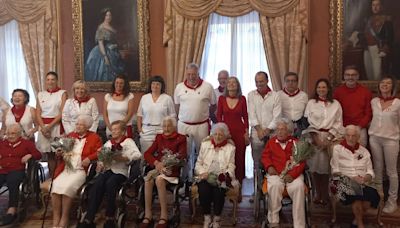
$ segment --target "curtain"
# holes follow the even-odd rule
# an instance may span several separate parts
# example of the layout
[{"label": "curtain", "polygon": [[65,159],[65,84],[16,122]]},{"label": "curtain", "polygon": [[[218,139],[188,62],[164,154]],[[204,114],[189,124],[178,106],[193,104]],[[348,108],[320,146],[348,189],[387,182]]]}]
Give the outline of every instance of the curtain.
[{"label": "curtain", "polygon": [[[297,8],[298,17],[301,21],[302,34],[302,38],[295,37],[298,39],[303,39],[306,35],[308,23],[307,7],[303,10],[308,0],[189,0],[167,0],[164,21],[164,31],[163,38],[164,44],[167,48],[167,75],[168,79],[167,90],[171,93],[176,85],[183,80],[185,65],[191,62],[200,63],[205,40],[205,36],[207,29],[207,19],[212,12],[225,16],[235,17],[243,15],[255,10],[262,16],[260,20],[262,28],[264,47],[267,49],[274,44],[265,45],[273,40],[268,34],[269,30],[264,26],[268,26],[265,22],[266,18],[284,17],[288,13],[293,13],[294,9]],[[280,88],[281,87],[279,70],[271,70],[271,76],[274,87]],[[297,45],[292,48],[302,48],[294,52],[299,53],[298,57],[301,64],[305,65],[305,60],[301,59],[305,50],[302,45]],[[286,65],[280,62],[289,60],[285,59],[279,59],[275,58],[276,54],[267,55],[268,63],[280,61],[279,65]],[[300,70],[303,73],[305,66],[301,66]],[[292,35],[299,35],[293,32]],[[192,41],[192,43],[187,42]]]},{"label": "curtain", "polygon": [[35,95],[39,91],[43,89],[43,79],[47,71],[56,71],[57,45],[57,28],[58,24],[57,19],[57,12],[56,1],[52,0],[37,0],[33,1],[29,0],[0,0],[0,25],[4,24],[13,19],[17,20],[19,27],[19,34],[21,41],[25,60],[28,69],[29,75]]},{"label": "curtain", "polygon": [[[0,90],[0,97],[4,98],[8,103],[10,100],[12,91],[17,88],[25,89],[32,95],[34,94],[29,78],[26,64],[24,60],[22,48],[20,38],[18,31],[18,23],[14,20],[13,20],[4,25],[0,26],[0,50],[2,50],[0,53],[0,80],[2,84],[2,90]],[[36,106],[36,101],[33,96],[31,98],[29,104],[34,107]]]},{"label": "curtain", "polygon": [[239,80],[241,84],[243,95],[247,95],[247,93],[256,88],[254,80],[255,73],[261,70],[268,72],[268,68],[260,29],[259,14],[253,10],[251,13],[238,17],[227,17],[219,15],[215,13],[211,14],[206,39],[204,51],[202,58],[202,63],[200,69],[200,75],[207,81],[211,83],[214,87],[218,86],[217,74],[220,70],[225,69],[229,71],[230,75],[236,76]]},{"label": "curtain", "polygon": [[278,17],[267,17],[263,16],[260,20],[264,43],[265,52],[267,53],[267,57],[268,65],[270,70],[271,78],[274,89],[278,90],[282,88],[283,81],[283,77],[288,71],[297,72],[299,76],[299,84],[300,88],[305,88],[306,82],[306,61],[307,25],[307,8],[308,0],[301,0],[299,4],[290,12]]}]

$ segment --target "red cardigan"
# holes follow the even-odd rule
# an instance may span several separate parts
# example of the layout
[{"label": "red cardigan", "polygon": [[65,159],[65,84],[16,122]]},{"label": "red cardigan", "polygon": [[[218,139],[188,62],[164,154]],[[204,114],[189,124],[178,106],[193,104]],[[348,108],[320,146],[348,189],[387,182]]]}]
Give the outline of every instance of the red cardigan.
[{"label": "red cardigan", "polygon": [[[292,152],[293,142],[296,138],[290,136],[287,142],[285,149],[283,150],[281,146],[277,141],[277,137],[275,136],[268,141],[266,146],[262,154],[261,161],[264,166],[266,172],[270,166],[273,166],[279,174],[283,171],[286,166],[286,162],[290,159],[290,156],[292,156]],[[299,165],[294,167],[293,169],[288,172],[288,176],[289,175],[295,179],[304,172],[305,165],[304,161],[299,164]]]},{"label": "red cardigan", "polygon": [[[153,167],[155,161],[161,161],[164,154],[161,152],[165,149],[169,149],[174,153],[179,153],[178,157],[181,159],[185,159],[187,156],[187,149],[186,136],[179,134],[175,132],[170,136],[167,137],[161,134],[156,135],[155,141],[151,146],[144,154],[144,159]],[[171,176],[179,176],[179,169],[173,169]]]},{"label": "red cardigan", "polygon": [[7,140],[1,141],[0,144],[0,174],[6,174],[12,171],[19,171],[25,169],[25,164],[21,162],[22,157],[30,153],[34,159],[39,160],[41,157],[41,153],[37,150],[35,145],[32,141],[21,138],[14,143],[11,143]]},{"label": "red cardigan", "polygon": [[[92,161],[97,159],[97,154],[98,150],[102,147],[102,142],[100,138],[96,133],[88,131],[86,137],[86,141],[82,152],[81,159],[82,161],[87,158],[88,158]],[[63,160],[61,159],[55,171],[54,178],[58,176],[64,169],[65,168],[65,164]],[[75,132],[73,132],[67,135],[70,137],[77,138]],[[87,171],[87,167],[85,167],[86,172]]]}]

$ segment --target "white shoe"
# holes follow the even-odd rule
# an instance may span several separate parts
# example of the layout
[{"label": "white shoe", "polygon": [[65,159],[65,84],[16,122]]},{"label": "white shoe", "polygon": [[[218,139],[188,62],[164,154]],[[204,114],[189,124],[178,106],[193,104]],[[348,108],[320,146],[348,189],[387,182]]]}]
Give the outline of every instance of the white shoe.
[{"label": "white shoe", "polygon": [[397,202],[393,202],[392,204],[392,201],[388,200],[385,204],[385,205],[382,211],[385,213],[389,213],[388,214],[392,213],[396,211],[398,207],[397,204]]},{"label": "white shoe", "polygon": [[220,216],[214,216],[213,223],[212,224],[212,228],[220,228],[221,227],[220,222]]},{"label": "white shoe", "polygon": [[211,224],[211,215],[204,215],[204,221],[203,228],[209,228]]}]

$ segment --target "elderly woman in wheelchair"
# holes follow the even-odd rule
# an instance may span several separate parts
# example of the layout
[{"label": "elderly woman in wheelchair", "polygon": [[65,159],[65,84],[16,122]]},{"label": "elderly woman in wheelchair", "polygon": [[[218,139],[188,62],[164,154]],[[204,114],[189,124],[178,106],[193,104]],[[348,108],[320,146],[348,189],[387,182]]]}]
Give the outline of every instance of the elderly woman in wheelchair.
[{"label": "elderly woman in wheelchair", "polygon": [[272,137],[267,143],[265,149],[262,154],[261,161],[267,173],[267,192],[269,196],[268,214],[267,217],[270,227],[277,227],[279,223],[279,212],[282,207],[282,201],[285,188],[292,201],[293,219],[293,225],[295,228],[306,227],[305,214],[305,194],[303,173],[305,168],[305,161],[301,162],[290,170],[286,174],[282,176],[282,172],[291,158],[292,152],[292,148],[296,139],[290,135],[293,131],[293,122],[282,119],[277,121],[276,136]]},{"label": "elderly woman in wheelchair", "polygon": [[110,149],[112,153],[116,153],[112,157],[112,161],[98,161],[97,164],[96,171],[99,173],[95,179],[93,184],[89,189],[88,196],[87,211],[82,223],[78,224],[78,228],[84,228],[97,227],[94,222],[95,216],[105,194],[106,196],[107,205],[106,210],[106,221],[103,228],[111,228],[115,227],[116,196],[117,192],[128,177],[128,166],[131,161],[140,159],[142,155],[141,154],[135,143],[132,139],[125,136],[126,126],[123,121],[114,121],[111,125],[111,133],[112,139],[108,141],[104,144],[104,148]]},{"label": "elderly woman in wheelchair", "polygon": [[176,128],[176,119],[171,117],[164,118],[162,123],[163,133],[157,135],[154,142],[144,154],[145,160],[153,170],[149,171],[145,177],[145,185],[144,189],[145,201],[145,213],[144,218],[140,226],[141,228],[150,227],[152,223],[152,210],[153,188],[156,184],[158,193],[158,197],[160,204],[161,212],[157,228],[162,228],[167,227],[168,223],[167,192],[167,183],[178,184],[180,173],[180,167],[186,158],[187,154],[187,149],[186,136],[177,133]]},{"label": "elderly woman in wheelchair", "polygon": [[330,189],[331,193],[345,205],[350,204],[352,205],[352,210],[355,218],[354,219],[351,227],[355,227],[364,228],[363,215],[370,206],[377,208],[380,201],[380,197],[376,189],[372,183],[372,179],[374,175],[370,154],[367,149],[362,146],[358,143],[360,136],[360,129],[358,126],[348,125],[345,130],[345,139],[339,144],[334,146],[332,157],[330,163],[333,177],[331,178]]},{"label": "elderly woman in wheelchair", "polygon": [[[198,158],[196,163],[195,170],[196,175],[195,179],[197,183],[200,204],[203,210],[204,216],[204,228],[212,227],[215,228],[220,228],[220,215],[221,215],[225,200],[225,194],[227,189],[239,185],[239,183],[235,178],[235,147],[232,141],[228,139],[230,135],[227,125],[224,123],[218,123],[212,126],[211,136],[204,139],[201,145]],[[213,204],[213,208],[214,218],[211,217],[211,204]]]},{"label": "elderly woman in wheelchair", "polygon": [[37,160],[41,158],[41,154],[36,148],[33,142],[22,138],[22,129],[19,124],[13,124],[7,128],[5,140],[0,142],[0,187],[6,182],[9,192],[9,199],[7,213],[1,218],[0,225],[8,225],[14,222],[17,216],[17,210],[20,191],[19,187],[25,176],[25,162],[26,164],[31,157]]}]

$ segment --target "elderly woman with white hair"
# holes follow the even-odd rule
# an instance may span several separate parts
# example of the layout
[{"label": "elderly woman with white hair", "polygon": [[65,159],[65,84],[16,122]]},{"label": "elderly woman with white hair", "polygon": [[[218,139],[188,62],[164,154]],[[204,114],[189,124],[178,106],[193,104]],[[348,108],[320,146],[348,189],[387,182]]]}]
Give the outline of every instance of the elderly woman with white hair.
[{"label": "elderly woman with white hair", "polygon": [[[225,123],[218,123],[212,126],[211,136],[206,138],[201,145],[198,158],[195,167],[195,174],[199,180],[198,186],[199,198],[200,204],[203,210],[204,216],[204,223],[203,227],[208,227],[211,225],[216,228],[220,227],[221,214],[224,206],[226,189],[222,187],[221,182],[225,182],[226,187],[232,187],[236,184],[240,184],[235,179],[235,147],[232,141],[227,139],[231,136],[230,135],[228,127]],[[211,217],[211,204],[213,204],[213,209],[214,217],[212,221]],[[218,182],[213,181],[217,178]]]},{"label": "elderly woman with white hair", "polygon": [[93,124],[90,126],[89,131],[96,132],[98,127],[99,121],[99,113],[97,104],[95,98],[89,95],[89,90],[86,83],[82,80],[78,80],[73,83],[72,87],[73,97],[68,99],[67,100],[64,106],[62,114],[62,122],[66,135],[74,131],[76,122],[78,116],[83,114],[91,116],[93,119]]},{"label": "elderly woman with white hair", "polygon": [[162,160],[165,154],[169,153],[172,154],[176,154],[176,157],[181,160],[186,159],[187,153],[187,149],[186,136],[177,133],[176,119],[168,116],[164,118],[162,124],[163,130],[163,134],[157,134],[154,142],[144,154],[144,157],[147,163],[158,171],[159,175],[154,178],[145,178],[145,213],[144,218],[140,226],[140,228],[150,227],[152,220],[152,204],[153,188],[155,184],[157,187],[161,211],[159,221],[156,227],[159,228],[167,227],[168,212],[166,195],[167,197],[166,184],[171,183],[178,184],[179,172],[179,167],[164,167]]},{"label": "elderly woman with white hair", "polygon": [[[366,148],[359,144],[361,128],[353,125],[348,125],[345,129],[345,138],[341,143],[334,146],[332,157],[330,162],[331,168],[331,172],[333,176],[341,176],[348,177],[355,184],[351,184],[355,194],[349,194],[346,192],[342,201],[343,204],[351,204],[353,213],[355,217],[352,224],[352,227],[364,228],[363,220],[363,216],[370,206],[377,208],[380,200],[380,197],[376,189],[370,186],[369,185],[374,177],[374,173],[370,154]],[[356,191],[354,187],[358,184],[360,191]]]},{"label": "elderly woman with white hair", "polygon": [[[73,199],[77,193],[77,191],[85,181],[87,169],[91,161],[96,160],[98,150],[102,147],[102,142],[100,138],[96,133],[89,131],[89,129],[93,123],[92,117],[87,115],[80,115],[77,119],[74,132],[68,134],[68,137],[74,138],[75,140],[71,153],[72,153],[68,161],[62,160],[61,152],[57,150],[56,155],[58,158],[58,165],[55,171],[51,192],[51,196],[53,212],[53,227],[67,227],[68,225],[69,214]],[[69,166],[66,166],[65,162],[69,162]]]}]

